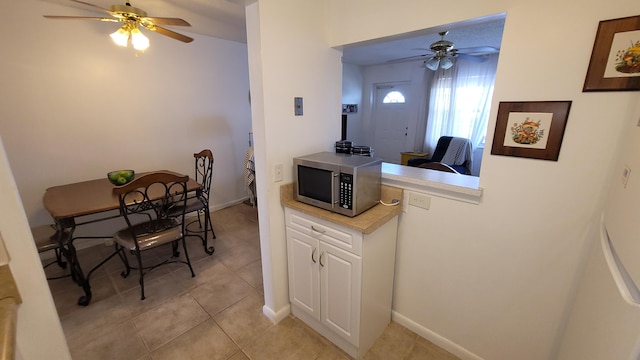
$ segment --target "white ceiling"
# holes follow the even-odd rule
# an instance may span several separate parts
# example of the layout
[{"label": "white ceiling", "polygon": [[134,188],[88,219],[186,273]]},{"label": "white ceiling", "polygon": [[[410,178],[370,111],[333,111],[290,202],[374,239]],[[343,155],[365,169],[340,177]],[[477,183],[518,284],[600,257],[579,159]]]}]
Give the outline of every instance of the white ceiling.
[{"label": "white ceiling", "polygon": [[504,24],[504,14],[485,18],[466,21],[455,24],[451,24],[386,38],[369,41],[365,43],[351,45],[343,47],[343,63],[362,65],[382,64],[409,57],[430,54],[429,45],[440,39],[439,31],[449,31],[445,39],[453,42],[456,49],[460,49],[483,46],[489,46],[500,49]]},{"label": "white ceiling", "polygon": [[[169,29],[181,33],[194,33],[234,41],[246,43],[245,10],[244,6],[228,0],[129,0],[130,5],[145,11],[149,17],[174,17],[183,19],[190,23],[192,27],[172,26],[165,26]],[[104,13],[92,7],[68,0],[41,0],[61,5],[55,12],[49,11],[46,15],[92,16],[103,17]],[[82,0],[82,1],[108,9],[112,4],[124,5],[127,0]]]},{"label": "white ceiling", "polygon": [[[449,31],[446,39],[452,41],[457,49],[482,46],[491,46],[500,49],[505,16],[501,14],[412,32],[343,47],[343,63],[363,65],[383,64],[397,59],[420,55],[429,54],[428,48],[431,43],[440,39],[438,32]],[[246,32],[244,0],[129,0],[131,5],[145,11],[151,17],[175,17],[183,19],[190,23],[192,27],[166,26],[171,30],[186,34],[191,33],[210,36],[228,40],[246,43]],[[69,0],[41,0],[59,5],[48,11],[46,15],[91,16],[104,17],[104,13],[92,7]],[[124,4],[127,0],[80,0],[107,9],[114,4]]]}]

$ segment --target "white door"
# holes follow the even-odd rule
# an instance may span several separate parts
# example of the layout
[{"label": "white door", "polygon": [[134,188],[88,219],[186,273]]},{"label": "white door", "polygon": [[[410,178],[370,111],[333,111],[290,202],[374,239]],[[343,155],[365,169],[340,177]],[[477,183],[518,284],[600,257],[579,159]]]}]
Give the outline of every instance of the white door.
[{"label": "white door", "polygon": [[321,241],[319,259],[321,283],[321,309],[322,323],[353,344],[358,344],[359,336],[359,324],[361,277],[361,266],[362,262],[360,257]]},{"label": "white door", "polygon": [[289,276],[289,294],[291,303],[320,321],[320,296],[319,292],[320,288],[319,279],[320,279],[318,262],[319,256],[319,241],[307,235],[287,227],[287,248]]},{"label": "white door", "polygon": [[378,85],[375,89],[373,114],[372,119],[374,126],[374,141],[372,145],[374,152],[374,156],[381,158],[386,162],[388,162],[400,164],[401,156],[401,152],[412,150],[412,144],[407,143],[409,138],[414,139],[413,130],[409,131],[409,113],[410,100],[409,95],[410,87],[410,83],[400,83],[391,85]]}]

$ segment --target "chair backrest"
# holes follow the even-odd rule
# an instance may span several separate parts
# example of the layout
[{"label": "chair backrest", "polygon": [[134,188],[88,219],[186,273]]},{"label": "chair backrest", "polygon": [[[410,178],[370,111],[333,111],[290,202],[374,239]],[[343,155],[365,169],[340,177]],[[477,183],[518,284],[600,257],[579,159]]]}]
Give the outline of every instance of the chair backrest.
[{"label": "chair backrest", "polygon": [[438,141],[434,154],[431,159],[432,162],[440,162],[456,168],[459,173],[470,174],[472,157],[472,145],[470,140],[466,138],[447,136],[442,136]]},{"label": "chair backrest", "polygon": [[212,175],[214,159],[211,150],[205,149],[200,152],[194,154],[195,162],[195,180],[202,185],[202,195],[208,203],[210,190],[212,179]]},{"label": "chair backrest", "polygon": [[459,172],[454,169],[450,166],[449,165],[437,162],[430,162],[428,163],[424,163],[418,166],[420,168],[428,169],[446,172],[458,174],[460,174]]},{"label": "chair backrest", "polygon": [[[173,223],[170,221],[175,215],[174,208],[182,208],[182,218],[180,219],[184,224],[184,209],[186,206],[188,176],[183,176],[162,172],[156,172],[142,176],[123,186],[114,188],[113,193],[119,196],[120,211],[124,218],[130,228],[141,221],[139,215],[150,216],[155,220],[156,228],[148,229],[150,233],[165,230],[161,227]],[[134,238],[138,235],[134,233]]]},{"label": "chair backrest", "polygon": [[430,160],[433,162],[440,162],[446,153],[446,152],[453,137],[449,136],[441,136],[438,141],[433,155]]}]

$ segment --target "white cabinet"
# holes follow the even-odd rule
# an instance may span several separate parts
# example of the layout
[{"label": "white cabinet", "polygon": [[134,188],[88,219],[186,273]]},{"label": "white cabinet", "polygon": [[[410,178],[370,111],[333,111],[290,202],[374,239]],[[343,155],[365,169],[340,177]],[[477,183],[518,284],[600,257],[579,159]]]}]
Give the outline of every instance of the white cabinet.
[{"label": "white cabinet", "polygon": [[292,306],[292,313],[355,358],[361,358],[380,335],[389,323],[391,318],[391,304],[395,258],[397,215],[372,233],[366,235],[346,227],[311,216],[290,208],[285,208],[290,301]]}]

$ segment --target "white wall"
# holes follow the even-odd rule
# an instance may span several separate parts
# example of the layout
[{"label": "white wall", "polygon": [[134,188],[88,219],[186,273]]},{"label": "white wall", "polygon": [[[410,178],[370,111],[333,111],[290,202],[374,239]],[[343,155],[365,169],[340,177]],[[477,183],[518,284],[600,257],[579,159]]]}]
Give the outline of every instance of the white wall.
[{"label": "white wall", "polygon": [[52,20],[43,18],[43,14],[87,15],[85,11],[42,1],[27,0],[0,3],[0,31],[3,35],[3,55],[0,59],[0,66],[4,69],[0,85],[2,89],[0,130],[30,225],[52,222],[41,201],[45,189],[51,186],[102,177],[110,170],[132,168],[138,172],[162,169],[168,169],[193,175],[193,154],[208,147],[214,152],[215,164],[211,203],[213,208],[220,208],[242,200],[246,195],[243,180],[244,153],[247,148],[251,121],[250,116],[247,50],[245,44],[185,33],[195,38],[189,45],[154,33],[147,33],[151,47],[143,54],[136,54],[132,48],[121,48],[114,45],[107,35],[115,29],[115,24],[101,22]]},{"label": "white wall", "polygon": [[[399,318],[408,319],[418,330],[452,342],[461,352],[488,359],[551,359],[556,351],[573,291],[585,253],[585,234],[589,223],[595,219],[602,195],[603,185],[612,172],[609,164],[622,122],[628,120],[629,108],[638,95],[627,93],[581,93],[598,22],[605,19],[635,15],[638,9],[629,2],[621,0],[604,3],[595,0],[555,2],[549,1],[458,1],[454,4],[421,3],[408,0],[373,5],[366,1],[335,1],[331,4],[347,13],[357,12],[359,16],[346,19],[336,15],[331,27],[334,45],[341,45],[506,11],[507,17],[497,74],[493,108],[487,139],[489,145],[494,133],[496,110],[499,101],[573,100],[559,161],[555,162],[490,155],[491,146],[485,147],[480,179],[484,192],[482,203],[476,206],[433,197],[429,211],[412,208],[400,220],[394,310]],[[385,14],[385,21],[376,21],[377,14]],[[571,65],[559,66],[559,61],[568,61]]]},{"label": "white wall", "polygon": [[2,195],[0,203],[0,246],[5,245],[10,258],[9,265],[23,302],[19,306],[18,311],[16,332],[16,359],[38,360],[59,359],[71,359],[67,345],[40,261],[29,228],[10,166],[7,159],[4,147],[0,137],[0,191]]},{"label": "white wall", "polygon": [[115,29],[113,24],[87,21],[59,21],[42,18],[43,14],[88,15],[77,9],[36,0],[0,1],[0,32],[2,39],[0,116],[0,135],[5,143],[0,156],[0,195],[0,230],[12,258],[11,267],[24,301],[18,315],[18,350],[23,359],[66,359],[69,353],[28,227],[52,221],[42,205],[42,197],[46,188],[61,184],[103,177],[112,169],[130,168],[140,171],[168,169],[193,175],[193,154],[205,148],[211,148],[216,158],[212,191],[212,208],[220,208],[242,200],[246,195],[243,183],[243,164],[250,128],[250,117],[247,48],[244,44],[184,33],[196,38],[188,45],[153,33],[148,35],[152,46],[143,54],[116,47],[107,35]]},{"label": "white wall", "polygon": [[[573,290],[584,258],[588,224],[594,220],[601,202],[603,185],[613,172],[609,165],[622,122],[628,120],[629,108],[638,96],[630,93],[581,93],[598,20],[634,15],[638,7],[626,0],[615,0],[605,3],[596,0],[578,1],[491,0],[482,2],[469,0],[441,3],[400,0],[393,2],[372,2],[368,0],[333,0],[329,2],[331,21],[323,23],[317,8],[285,0],[260,2],[260,40],[248,44],[259,47],[263,78],[265,163],[262,169],[262,186],[269,191],[260,197],[261,225],[268,224],[269,232],[261,232],[261,237],[273,245],[262,250],[270,271],[264,275],[273,285],[273,292],[266,297],[267,304],[274,312],[286,307],[286,280],[283,220],[277,197],[277,185],[270,182],[270,168],[277,162],[289,163],[293,155],[327,149],[339,133],[338,121],[315,126],[305,121],[292,118],[291,98],[311,88],[324,99],[322,116],[339,107],[340,61],[324,45],[325,28],[330,34],[330,45],[338,46],[504,12],[507,16],[487,141],[491,144],[498,101],[573,100],[559,160],[555,162],[490,155],[490,145],[485,148],[481,178],[484,195],[479,206],[438,198],[432,198],[431,210],[410,209],[400,220],[394,308],[397,319],[402,319],[422,333],[447,343],[468,358],[501,359],[551,359],[557,350]],[[291,139],[291,144],[281,145],[281,138]],[[285,182],[291,180],[291,173],[285,172]],[[291,43],[301,47],[291,51]]]},{"label": "white wall", "polygon": [[[265,313],[277,320],[288,314],[288,296],[286,248],[283,210],[279,198],[281,184],[292,181],[292,157],[320,151],[331,151],[341,132],[341,71],[340,52],[330,48],[326,31],[328,9],[325,2],[301,2],[294,0],[278,0],[254,3],[247,8],[247,18],[250,76],[252,98],[259,98],[252,105],[253,128],[256,140],[256,171],[261,244],[265,290]],[[273,167],[277,164],[284,164],[283,183],[273,183]],[[294,116],[294,97],[304,97],[304,116]]]}]

